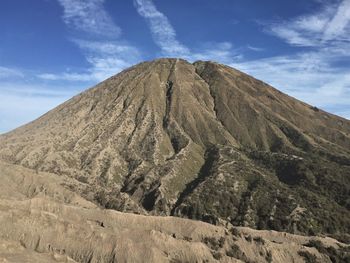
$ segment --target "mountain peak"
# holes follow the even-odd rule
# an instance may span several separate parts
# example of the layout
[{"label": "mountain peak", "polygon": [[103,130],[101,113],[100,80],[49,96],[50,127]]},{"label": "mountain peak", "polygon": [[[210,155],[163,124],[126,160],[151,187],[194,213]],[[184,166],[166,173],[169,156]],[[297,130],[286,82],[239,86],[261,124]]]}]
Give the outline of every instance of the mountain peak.
[{"label": "mountain peak", "polygon": [[163,58],[158,58],[153,60],[142,62],[132,67],[133,68],[141,67],[143,65],[150,65],[148,66],[153,67],[158,64],[165,64],[171,66],[177,63],[183,64],[187,64],[188,66],[192,65],[197,68],[197,67],[216,66],[226,66],[224,65],[214,61],[207,61],[199,60],[192,63],[191,63],[185,59],[181,58],[177,58],[165,57]]}]

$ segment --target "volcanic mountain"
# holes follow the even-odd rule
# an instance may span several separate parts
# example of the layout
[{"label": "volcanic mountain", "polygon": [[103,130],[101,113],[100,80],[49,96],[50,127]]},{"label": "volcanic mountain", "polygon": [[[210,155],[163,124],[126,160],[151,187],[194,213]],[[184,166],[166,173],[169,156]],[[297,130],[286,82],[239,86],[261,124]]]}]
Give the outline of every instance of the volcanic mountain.
[{"label": "volcanic mountain", "polygon": [[101,207],[146,215],[163,216],[168,215],[200,220],[216,225],[225,225],[229,224],[260,229],[269,229],[307,235],[326,234],[347,240],[350,229],[350,121],[299,101],[252,77],[230,67],[216,63],[199,61],[192,64],[182,59],[160,59],[136,65],[76,96],[34,121],[11,132],[0,136],[0,159],[9,164],[25,167],[40,173],[45,172],[69,179],[62,181],[61,185]]}]

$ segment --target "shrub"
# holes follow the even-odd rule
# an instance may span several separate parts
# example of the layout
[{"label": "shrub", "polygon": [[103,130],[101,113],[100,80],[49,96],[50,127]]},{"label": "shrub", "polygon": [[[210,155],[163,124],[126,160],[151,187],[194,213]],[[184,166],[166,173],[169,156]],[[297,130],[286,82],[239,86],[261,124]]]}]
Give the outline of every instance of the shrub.
[{"label": "shrub", "polygon": [[257,243],[264,245],[265,244],[265,240],[261,237],[254,237],[253,240]]},{"label": "shrub", "polygon": [[305,251],[299,251],[298,254],[303,257],[306,263],[317,263],[317,257],[313,254],[309,253],[311,252]]}]

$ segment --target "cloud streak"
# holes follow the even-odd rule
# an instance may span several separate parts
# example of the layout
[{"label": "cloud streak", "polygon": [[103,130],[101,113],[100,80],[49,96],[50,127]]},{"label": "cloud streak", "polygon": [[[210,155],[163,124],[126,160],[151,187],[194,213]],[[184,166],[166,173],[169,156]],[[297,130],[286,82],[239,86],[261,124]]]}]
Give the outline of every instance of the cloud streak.
[{"label": "cloud streak", "polygon": [[117,73],[140,60],[140,53],[138,49],[128,44],[125,40],[121,39],[121,30],[114,22],[103,6],[105,0],[58,0],[64,10],[63,21],[72,32],[71,41],[79,47],[84,55],[86,60],[91,66],[88,70],[81,72],[45,73],[37,75],[40,78],[53,81],[58,80],[74,81],[95,82],[101,81]]},{"label": "cloud streak", "polygon": [[177,40],[176,33],[173,27],[170,23],[168,19],[164,14],[159,11],[151,0],[134,0],[134,4],[139,14],[146,19],[149,25],[153,38],[156,43],[161,49],[164,54],[170,54],[176,56],[188,56],[191,51]]}]

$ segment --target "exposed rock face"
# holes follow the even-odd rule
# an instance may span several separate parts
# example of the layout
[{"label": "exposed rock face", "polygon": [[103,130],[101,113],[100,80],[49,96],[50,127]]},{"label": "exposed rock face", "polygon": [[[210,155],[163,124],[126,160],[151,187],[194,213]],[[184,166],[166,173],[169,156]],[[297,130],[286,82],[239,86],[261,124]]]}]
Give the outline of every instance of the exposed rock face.
[{"label": "exposed rock face", "polygon": [[350,229],[350,121],[327,113],[290,97],[260,81],[229,67],[211,62],[197,62],[193,64],[177,59],[162,59],[137,65],[105,81],[93,88],[75,97],[33,122],[0,137],[0,158],[6,162],[78,180],[79,184],[70,184],[71,189],[89,200],[107,208],[143,214],[181,216],[217,224],[224,222],[261,229],[272,229],[296,233],[311,234],[322,233],[346,236]]},{"label": "exposed rock face", "polygon": [[260,231],[247,228],[229,226],[225,227],[216,226],[206,223],[173,217],[159,217],[130,214],[100,208],[64,187],[68,183],[72,185],[81,185],[76,180],[62,176],[58,177],[54,174],[37,172],[18,166],[0,162],[0,262],[71,262],[94,263],[137,262],[272,262],[304,262],[307,258],[317,260],[316,262],[344,262],[348,256],[349,247],[331,238],[309,237],[271,231]]}]

